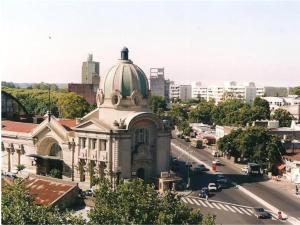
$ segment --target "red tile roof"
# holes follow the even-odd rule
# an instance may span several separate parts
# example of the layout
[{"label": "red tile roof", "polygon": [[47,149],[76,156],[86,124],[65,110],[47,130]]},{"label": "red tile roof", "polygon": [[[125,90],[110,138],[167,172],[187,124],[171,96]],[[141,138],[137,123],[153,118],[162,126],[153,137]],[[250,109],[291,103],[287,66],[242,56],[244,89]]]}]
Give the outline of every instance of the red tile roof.
[{"label": "red tile roof", "polygon": [[49,179],[36,177],[30,177],[25,181],[25,185],[29,190],[30,194],[34,197],[36,203],[41,205],[48,206],[54,203],[68,192],[77,186],[75,185],[77,184],[70,184]]},{"label": "red tile roof", "polygon": [[71,128],[75,126],[76,124],[76,120],[74,119],[59,119],[58,121],[62,126],[68,130],[72,130]]},{"label": "red tile roof", "polygon": [[29,123],[19,122],[12,121],[8,120],[2,120],[1,124],[2,130],[18,132],[26,133],[30,133],[38,124]]}]

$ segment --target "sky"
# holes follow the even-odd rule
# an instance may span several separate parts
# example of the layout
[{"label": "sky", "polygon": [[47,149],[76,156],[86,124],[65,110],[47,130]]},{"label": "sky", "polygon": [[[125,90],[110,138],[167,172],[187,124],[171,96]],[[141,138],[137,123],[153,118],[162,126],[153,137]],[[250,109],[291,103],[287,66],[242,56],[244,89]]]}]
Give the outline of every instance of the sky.
[{"label": "sky", "polygon": [[165,77],[183,84],[193,81],[201,81],[204,85],[221,84],[225,81],[233,80],[239,82],[253,81],[258,86],[293,86],[300,85],[300,1],[158,1],[137,1],[43,0],[32,1],[18,0],[0,0],[0,68],[1,80],[17,82],[29,82],[72,83],[80,82],[82,62],[86,60],[89,53],[93,53],[95,60],[100,62],[100,76],[104,76],[111,66],[115,65],[120,57],[120,51],[125,45],[129,50],[129,58],[144,71],[147,76],[151,67],[165,67]]}]

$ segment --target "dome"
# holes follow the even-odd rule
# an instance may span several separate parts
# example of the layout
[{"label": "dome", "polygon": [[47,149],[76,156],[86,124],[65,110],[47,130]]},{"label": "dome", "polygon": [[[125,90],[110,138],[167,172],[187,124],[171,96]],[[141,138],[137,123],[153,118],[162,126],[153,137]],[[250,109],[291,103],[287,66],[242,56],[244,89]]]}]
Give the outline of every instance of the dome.
[{"label": "dome", "polygon": [[132,61],[128,59],[128,50],[125,46],[121,52],[121,58],[118,62],[118,64],[114,66],[110,69],[106,75],[100,82],[100,88],[103,91],[105,98],[111,98],[112,94],[118,91],[122,97],[127,97],[131,96],[133,92],[139,92],[143,98],[148,97],[149,87],[147,78],[144,72],[136,65]]}]

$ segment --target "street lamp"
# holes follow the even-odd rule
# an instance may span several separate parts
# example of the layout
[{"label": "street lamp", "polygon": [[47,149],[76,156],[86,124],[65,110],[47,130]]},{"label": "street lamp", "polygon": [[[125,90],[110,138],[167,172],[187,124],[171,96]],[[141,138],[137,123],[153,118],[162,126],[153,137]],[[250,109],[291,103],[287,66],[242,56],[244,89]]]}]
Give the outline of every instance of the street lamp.
[{"label": "street lamp", "polygon": [[75,142],[73,137],[71,142],[68,142],[69,149],[72,151],[72,167],[71,176],[73,182],[74,180],[74,156],[76,143]]}]

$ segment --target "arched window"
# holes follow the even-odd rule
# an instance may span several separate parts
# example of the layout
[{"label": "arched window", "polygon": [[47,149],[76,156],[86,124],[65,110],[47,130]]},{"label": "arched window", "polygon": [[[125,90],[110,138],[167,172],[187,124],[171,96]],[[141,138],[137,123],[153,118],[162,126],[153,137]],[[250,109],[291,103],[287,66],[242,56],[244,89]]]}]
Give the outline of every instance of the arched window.
[{"label": "arched window", "polygon": [[135,143],[138,144],[148,144],[149,142],[149,133],[148,129],[144,128],[139,128],[135,130]]}]

